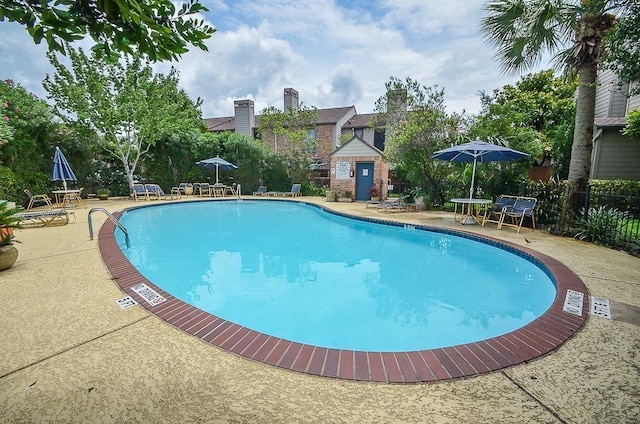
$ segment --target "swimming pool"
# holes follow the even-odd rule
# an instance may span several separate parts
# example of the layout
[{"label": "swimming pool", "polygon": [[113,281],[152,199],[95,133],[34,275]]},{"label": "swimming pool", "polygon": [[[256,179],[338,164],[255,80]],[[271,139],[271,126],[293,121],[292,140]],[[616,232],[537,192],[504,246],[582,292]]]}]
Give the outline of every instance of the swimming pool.
[{"label": "swimming pool", "polygon": [[[141,208],[121,218],[132,234],[132,247],[127,253],[151,285],[186,262],[194,272],[174,279],[174,285],[157,284],[158,290],[173,302],[178,298],[194,304],[199,308],[189,308],[180,302],[180,312],[163,315],[164,305],[152,307],[156,313],[169,321],[177,317],[177,326],[236,353],[276,365],[321,375],[339,375],[339,368],[331,372],[332,355],[353,355],[353,361],[337,360],[341,367],[350,362],[356,367],[362,354],[366,358],[368,379],[378,381],[371,367],[391,354],[397,367],[401,358],[419,355],[423,364],[435,355],[453,350],[459,356],[472,351],[475,362],[500,350],[498,364],[487,365],[488,358],[471,368],[470,374],[521,362],[551,349],[526,327],[543,323],[557,307],[555,288],[538,281],[556,273],[538,259],[502,244],[500,249],[492,248],[490,256],[500,256],[494,263],[481,253],[487,241],[479,246],[475,236],[454,237],[453,231],[425,231],[421,227],[373,224],[359,220],[349,220],[314,206],[275,201],[218,202],[214,201]],[[272,328],[255,328],[262,321],[282,321],[282,316],[274,317],[258,307],[266,304],[271,311],[284,310],[285,321],[301,324],[303,335],[325,333],[309,317],[320,316],[320,321],[329,323],[329,335],[339,334],[336,342],[301,338],[295,333],[280,333]],[[181,252],[181,248],[172,248],[170,255],[135,246],[160,234],[166,252],[166,240],[173,240],[181,232],[191,240],[209,240],[206,255]],[[341,334],[337,329],[360,315],[370,320],[372,333],[383,334],[385,344],[371,344],[368,336],[364,344],[341,344],[354,340],[354,333]],[[424,333],[446,333],[451,321],[462,321],[477,334],[470,339],[441,339],[432,343]],[[484,290],[486,283],[478,276],[498,270],[504,276],[506,267],[516,269],[507,287]],[[256,240],[240,255],[240,225],[275,250],[264,252]],[[429,375],[418,380],[449,378],[470,373],[461,369],[436,372],[437,365],[431,364]],[[433,278],[427,266],[442,266],[442,257],[453,257],[457,262],[448,265],[450,272]],[[511,299],[526,298],[530,304],[540,291],[546,292],[539,307],[515,308]],[[570,324],[562,331],[552,330],[554,341],[565,339],[577,329],[571,317],[562,317]],[[311,243],[321,255],[313,261],[299,259],[304,243]],[[428,245],[431,253],[420,252],[415,258],[406,247],[396,245],[396,238],[404,238],[419,251],[421,246]],[[295,222],[292,217],[300,215],[308,223],[308,213],[325,222],[320,229]],[[375,241],[355,249],[350,241],[354,235],[374,237]],[[189,208],[190,220],[176,222],[170,209]],[[277,301],[306,287],[311,287],[311,297],[303,300],[298,292],[288,303]],[[213,299],[222,309],[202,313],[206,299]],[[456,288],[442,299],[435,288],[452,285]],[[320,352],[325,352],[320,370],[309,365]],[[283,218],[281,224],[266,214],[264,207],[272,209]],[[127,217],[143,217],[140,232]],[[493,311],[489,306],[493,303],[508,304],[507,310]],[[219,222],[224,224],[213,236],[205,231]],[[328,294],[322,294],[317,287],[334,282]],[[146,227],[149,218],[160,225],[160,230]],[[384,372],[384,381],[397,381],[389,371]],[[326,307],[332,296],[338,300],[336,308]],[[470,300],[458,295],[464,291],[474,293]],[[246,297],[251,301],[238,308],[238,301]],[[354,367],[351,378],[364,377]],[[424,314],[431,327],[419,324]],[[200,326],[206,316],[215,321]],[[453,360],[448,355],[438,361],[442,363]],[[419,374],[416,363],[411,361],[414,374]],[[526,262],[509,265],[512,258],[522,261]],[[518,350],[515,346],[519,341],[527,346]],[[399,258],[392,255],[395,250],[403,252]],[[351,257],[352,251],[358,251],[361,256]],[[273,227],[275,233],[269,234],[266,227]],[[373,303],[373,312],[364,307]],[[229,310],[240,311],[239,315],[230,314]],[[391,324],[381,322],[389,317]],[[403,375],[402,381],[413,380]],[[195,264],[206,262],[205,268]],[[143,237],[137,242],[135,234]]]}]

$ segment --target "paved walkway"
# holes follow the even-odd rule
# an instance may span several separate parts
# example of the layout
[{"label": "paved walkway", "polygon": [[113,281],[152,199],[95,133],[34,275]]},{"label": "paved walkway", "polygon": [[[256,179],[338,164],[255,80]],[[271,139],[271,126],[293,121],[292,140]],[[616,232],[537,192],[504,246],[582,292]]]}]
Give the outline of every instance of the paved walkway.
[{"label": "paved walkway", "polygon": [[[531,363],[472,378],[439,383],[400,385],[353,382],[305,375],[250,361],[206,344],[170,326],[138,306],[121,311],[114,301],[124,295],[110,278],[98,252],[96,240],[89,240],[86,209],[78,209],[67,226],[18,230],[19,259],[13,267],[0,273],[0,416],[3,422],[34,423],[52,422],[105,423],[174,423],[199,422],[222,423],[479,423],[516,422],[539,423],[640,423],[640,260],[625,253],[538,231],[524,230],[521,235],[510,229],[497,230],[493,227],[461,226],[453,221],[451,214],[431,212],[380,214],[362,204],[326,203],[322,199],[304,198],[357,215],[383,217],[411,223],[450,227],[481,233],[524,245],[560,260],[581,277],[592,295],[612,300],[614,321],[592,316],[582,330],[557,351]],[[131,201],[90,201],[89,207],[103,207],[115,211],[135,204]],[[95,233],[107,217],[99,212],[92,214]]]}]

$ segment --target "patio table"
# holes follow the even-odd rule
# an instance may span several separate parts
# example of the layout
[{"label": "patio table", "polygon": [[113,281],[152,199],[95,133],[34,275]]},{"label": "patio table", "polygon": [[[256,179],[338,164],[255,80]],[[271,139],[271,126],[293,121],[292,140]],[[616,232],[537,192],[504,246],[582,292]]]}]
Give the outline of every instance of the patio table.
[{"label": "patio table", "polygon": [[479,223],[477,215],[473,213],[475,205],[480,205],[485,207],[493,202],[489,199],[463,198],[454,198],[450,200],[455,204],[454,215],[454,220],[457,220],[457,212],[458,204],[461,204],[461,218],[459,222],[464,225],[473,225]]}]

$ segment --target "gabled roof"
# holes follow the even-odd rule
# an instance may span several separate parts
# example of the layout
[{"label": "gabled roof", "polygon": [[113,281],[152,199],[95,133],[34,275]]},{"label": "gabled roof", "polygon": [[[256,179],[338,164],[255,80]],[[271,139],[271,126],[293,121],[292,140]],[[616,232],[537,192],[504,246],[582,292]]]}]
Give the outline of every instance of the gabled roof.
[{"label": "gabled roof", "polygon": [[235,129],[235,121],[234,117],[222,117],[218,118],[207,118],[203,120],[209,131],[220,131],[231,130],[231,131]]},{"label": "gabled roof", "polygon": [[355,112],[354,106],[346,106],[348,107],[343,107],[323,109],[317,109],[318,118],[315,124],[334,124],[336,123],[347,114],[353,110]]},{"label": "gabled roof", "polygon": [[338,148],[332,152],[330,156],[334,156],[335,155],[345,148],[345,147],[355,143],[360,144],[371,150],[372,150],[372,154],[382,156],[384,157],[384,153],[380,150],[374,146],[368,143],[361,138],[357,136],[353,136],[353,137],[343,144]]},{"label": "gabled roof", "polygon": [[343,128],[350,128],[348,129],[357,128],[364,128],[368,127],[372,119],[377,114],[357,114],[347,121]]},{"label": "gabled roof", "polygon": [[[346,115],[352,111],[355,112],[355,106],[347,106],[343,107],[322,109],[317,109],[318,117],[315,123],[316,125],[327,124],[335,124]],[[227,116],[229,117],[207,118],[203,119],[203,120],[209,131],[227,131],[225,130],[234,131],[235,129],[235,116]],[[259,124],[261,115],[255,115],[255,122],[256,128]]]}]

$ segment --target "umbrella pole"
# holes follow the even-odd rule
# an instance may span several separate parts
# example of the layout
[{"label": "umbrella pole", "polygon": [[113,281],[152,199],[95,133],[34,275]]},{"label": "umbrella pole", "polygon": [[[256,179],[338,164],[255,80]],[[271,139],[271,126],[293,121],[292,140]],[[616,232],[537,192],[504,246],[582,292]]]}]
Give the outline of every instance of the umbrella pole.
[{"label": "umbrella pole", "polygon": [[476,161],[477,159],[475,155],[474,158],[473,167],[471,185],[470,190],[470,194],[469,198],[471,199],[473,198],[474,190],[475,177],[476,165]]},{"label": "umbrella pole", "polygon": [[219,167],[216,163],[216,185],[218,185],[218,173]]}]

